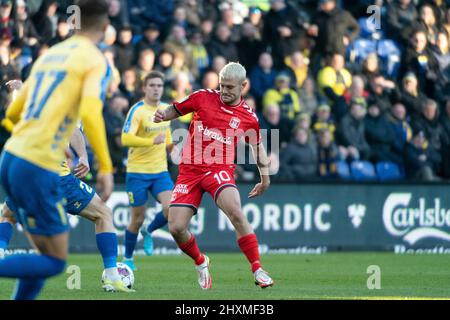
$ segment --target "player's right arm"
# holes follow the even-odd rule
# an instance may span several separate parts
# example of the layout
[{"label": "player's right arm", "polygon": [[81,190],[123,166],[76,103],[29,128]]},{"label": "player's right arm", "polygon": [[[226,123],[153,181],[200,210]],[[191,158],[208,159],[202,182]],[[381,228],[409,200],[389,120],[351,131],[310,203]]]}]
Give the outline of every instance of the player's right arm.
[{"label": "player's right arm", "polygon": [[163,110],[157,110],[154,117],[154,122],[157,123],[172,120],[189,113],[196,111],[200,105],[199,100],[201,94],[206,90],[200,90],[193,93],[184,99],[180,102],[175,102]]},{"label": "player's right arm", "polygon": [[109,153],[106,135],[105,125],[102,113],[103,105],[103,96],[109,81],[108,82],[108,75],[112,74],[105,60],[103,63],[96,64],[86,75],[83,87],[83,91],[81,100],[80,117],[87,137],[99,163],[99,169],[97,177],[98,187],[100,190],[100,195],[105,202],[112,192],[114,186],[112,173],[113,169],[112,162]]}]

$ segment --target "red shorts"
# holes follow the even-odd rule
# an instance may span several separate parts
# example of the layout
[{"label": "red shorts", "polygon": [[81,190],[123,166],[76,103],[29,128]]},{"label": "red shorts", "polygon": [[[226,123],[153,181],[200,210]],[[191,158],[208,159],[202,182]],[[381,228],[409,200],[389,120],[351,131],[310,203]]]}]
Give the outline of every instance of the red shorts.
[{"label": "red shorts", "polygon": [[196,213],[201,201],[204,192],[208,192],[216,202],[219,193],[227,187],[234,187],[236,188],[234,176],[234,166],[232,167],[205,168],[189,166],[180,167],[180,172],[176,181],[175,186],[172,192],[172,196],[170,206],[182,206],[191,207],[194,211]]}]

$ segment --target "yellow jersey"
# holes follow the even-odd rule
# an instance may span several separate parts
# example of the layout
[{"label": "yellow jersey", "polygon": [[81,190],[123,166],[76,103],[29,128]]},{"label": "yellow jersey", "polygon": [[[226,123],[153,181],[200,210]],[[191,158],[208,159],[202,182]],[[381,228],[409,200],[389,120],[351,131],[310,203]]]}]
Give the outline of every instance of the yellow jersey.
[{"label": "yellow jersey", "polygon": [[[138,173],[151,174],[164,172],[168,170],[167,163],[167,158],[166,147],[172,143],[172,138],[170,125],[170,121],[158,123],[153,123],[153,118],[155,113],[158,108],[165,108],[169,105],[161,103],[159,106],[153,106],[147,105],[144,101],[140,101],[129,110],[122,132],[122,144],[129,147],[127,165],[127,172],[132,173]],[[153,143],[154,139],[162,133],[165,133],[165,143],[157,144]],[[133,137],[141,138],[137,143],[133,143]]]},{"label": "yellow jersey", "polygon": [[59,172],[64,158],[64,150],[69,143],[71,135],[79,120],[83,122],[85,132],[98,159],[101,172],[112,173],[112,166],[107,146],[104,121],[102,115],[103,102],[112,72],[105,58],[92,41],[86,37],[80,35],[76,35],[52,47],[36,61],[28,79],[24,84],[17,97],[8,108],[6,116],[15,123],[12,135],[5,146],[5,150],[40,167],[55,172]]}]

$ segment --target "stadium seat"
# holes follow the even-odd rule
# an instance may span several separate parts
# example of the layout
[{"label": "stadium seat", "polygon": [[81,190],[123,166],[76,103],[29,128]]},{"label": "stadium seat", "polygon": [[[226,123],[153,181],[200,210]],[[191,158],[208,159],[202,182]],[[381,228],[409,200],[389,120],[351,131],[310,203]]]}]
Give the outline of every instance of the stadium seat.
[{"label": "stadium seat", "polygon": [[376,180],[377,176],[375,170],[375,169],[372,163],[368,161],[353,161],[350,166],[352,178],[356,181],[372,181]]},{"label": "stadium seat", "polygon": [[377,48],[377,53],[380,59],[380,64],[381,70],[391,78],[396,78],[400,67],[401,57],[401,51],[399,46],[392,40],[385,39],[387,40],[382,40],[378,41]]},{"label": "stadium seat", "polygon": [[344,161],[338,161],[336,164],[337,173],[339,178],[343,180],[351,180],[350,168],[349,168],[348,164]]},{"label": "stadium seat", "polygon": [[357,20],[360,27],[360,37],[367,39],[379,40],[379,39],[383,38],[383,33],[381,29],[377,29],[375,25],[370,21],[368,17],[364,17]]},{"label": "stadium seat", "polygon": [[401,171],[398,165],[394,163],[390,162],[378,162],[376,165],[376,170],[378,178],[381,181],[386,181],[399,180],[403,178]]},{"label": "stadium seat", "polygon": [[361,64],[366,57],[371,53],[376,53],[377,51],[376,44],[378,43],[374,40],[367,39],[361,38],[356,38],[348,48],[347,55],[348,55],[351,62],[354,62],[358,64]]}]

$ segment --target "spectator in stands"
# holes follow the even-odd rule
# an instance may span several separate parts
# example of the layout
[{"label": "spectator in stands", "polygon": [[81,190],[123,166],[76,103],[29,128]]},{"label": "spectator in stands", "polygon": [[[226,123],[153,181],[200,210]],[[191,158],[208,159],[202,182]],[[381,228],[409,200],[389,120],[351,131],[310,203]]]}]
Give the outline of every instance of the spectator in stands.
[{"label": "spectator in stands", "polygon": [[125,26],[131,25],[130,24],[128,17],[127,6],[127,4],[125,0],[110,0],[109,15],[109,19],[111,24],[116,30],[120,30]]},{"label": "spectator in stands", "polygon": [[178,25],[173,25],[170,34],[164,43],[163,47],[165,51],[168,51],[174,54],[181,53],[185,55],[186,57],[187,51],[187,47],[188,41],[186,37],[186,32],[184,28]]},{"label": "spectator in stands", "polygon": [[292,141],[280,152],[280,170],[279,174],[284,180],[291,181],[300,181],[306,178],[313,178],[317,176],[318,172],[318,165],[317,144],[309,142],[309,131],[302,128],[295,128]]},{"label": "spectator in stands", "polygon": [[325,129],[331,134],[332,139],[334,139],[334,134],[336,130],[336,127],[331,115],[331,109],[329,105],[323,104],[318,107],[315,115],[312,121],[313,122],[312,127],[313,131],[316,135],[321,131]]},{"label": "spectator in stands", "polygon": [[[450,100],[448,100],[445,105],[445,107],[444,111],[441,115],[441,119],[440,119],[445,135],[445,141],[450,142]],[[443,146],[442,158],[443,162],[442,164],[443,172],[443,176],[446,178],[450,178],[450,145],[447,144],[446,146]]]},{"label": "spectator in stands", "polygon": [[[407,120],[406,119],[406,109],[404,105],[400,103],[396,103],[387,115],[390,125],[394,133],[394,138],[392,148],[392,152],[395,153],[396,157],[403,157],[405,149],[406,144],[410,142],[412,138],[412,129]],[[403,161],[400,163],[401,167],[405,167]]]},{"label": "spectator in stands", "polygon": [[359,75],[356,75],[352,76],[352,83],[349,89],[345,91],[343,95],[347,104],[350,104],[351,100],[362,99],[367,100],[369,93],[366,89],[366,84],[363,77]]},{"label": "spectator in stands", "polygon": [[139,85],[144,79],[147,74],[153,69],[155,61],[155,55],[152,49],[146,49],[140,52],[138,61],[137,66],[137,73]]},{"label": "spectator in stands", "polygon": [[158,26],[154,23],[150,23],[149,25],[144,28],[143,35],[142,39],[136,44],[135,53],[136,51],[136,57],[144,50],[149,49],[153,50],[156,56],[159,56],[162,52],[163,47],[159,39],[160,35],[160,30]]},{"label": "spectator in stands", "polygon": [[16,3],[16,19],[15,24],[14,37],[22,40],[25,45],[33,48],[37,50],[36,46],[38,45],[39,40],[39,36],[34,25],[31,20],[28,13],[26,4],[25,0],[18,0]]},{"label": "spectator in stands", "polygon": [[364,120],[366,113],[366,104],[364,100],[360,100],[358,101],[352,101],[350,108],[350,112],[343,117],[339,124],[337,133],[338,135],[338,140],[343,147],[345,147],[347,152],[343,153],[345,158],[350,157],[355,160],[367,160],[370,155],[370,148],[365,137],[365,129]]},{"label": "spectator in stands", "polygon": [[211,70],[204,73],[201,84],[201,88],[206,89],[218,90],[219,84],[219,77],[217,73]]},{"label": "spectator in stands", "polygon": [[422,112],[421,116],[416,119],[412,124],[414,131],[423,131],[428,142],[437,152],[441,153],[444,146],[448,146],[449,141],[447,141],[445,131],[440,121],[439,116],[439,112],[437,102],[431,99],[426,99],[422,107]]},{"label": "spectator in stands", "polygon": [[[39,46],[35,59],[28,64],[23,67],[21,73],[21,77],[22,81],[25,81],[28,77],[31,71],[33,65],[37,58],[38,58],[46,52],[47,52],[49,48],[47,44],[43,44]],[[0,69],[1,71],[1,67]]]},{"label": "spectator in stands", "polygon": [[[291,139],[291,129],[285,125],[285,120],[281,119],[281,113],[280,109],[278,105],[268,105],[263,111],[259,117],[260,121],[260,128],[267,131],[267,136],[270,137],[272,130],[278,130],[279,134],[279,142],[281,148],[287,145],[287,144]],[[271,148],[270,142],[272,140],[268,139],[268,144],[266,147],[270,153]],[[259,112],[256,113],[259,114]]]},{"label": "spectator in stands", "polygon": [[163,30],[167,30],[171,21],[172,16],[175,6],[175,0],[127,0],[127,5],[129,17],[130,22],[134,28],[139,33],[143,31],[145,27],[151,23],[155,23]]},{"label": "spectator in stands", "polygon": [[209,66],[210,62],[207,50],[203,43],[202,34],[198,29],[192,31],[187,48],[187,52],[190,62],[188,63],[189,69],[191,73],[195,78],[199,78]]},{"label": "spectator in stands", "polygon": [[138,89],[138,84],[136,70],[132,67],[124,70],[121,75],[121,82],[119,86],[120,93],[128,100],[130,106],[135,104],[139,99],[141,95],[139,87]]},{"label": "spectator in stands", "polygon": [[399,99],[399,95],[394,82],[386,79],[383,75],[380,74],[371,78],[369,86],[369,97],[373,102],[375,104],[379,107],[381,112],[384,113],[390,110],[393,103],[394,103]]},{"label": "spectator in stands", "polygon": [[214,24],[213,20],[211,18],[207,18],[201,21],[200,29],[202,33],[202,37],[205,44],[209,43],[212,39],[213,38]]},{"label": "spectator in stands", "polygon": [[170,74],[172,73],[171,68],[173,63],[174,57],[172,53],[167,51],[162,51],[159,56],[157,65],[154,69],[163,73],[165,77],[166,80]]},{"label": "spectator in stands", "polygon": [[443,28],[446,30],[449,35],[450,33],[450,7],[448,7],[445,12],[445,14],[443,24]]},{"label": "spectator in stands", "polygon": [[133,66],[136,53],[135,52],[135,47],[132,43],[133,34],[131,27],[126,26],[120,30],[118,40],[114,47],[116,52],[115,61],[117,67],[120,72],[122,72],[126,69],[128,69]]},{"label": "spectator in stands", "polygon": [[52,46],[61,42],[69,38],[70,36],[70,27],[68,23],[67,22],[67,18],[65,17],[59,17],[58,20],[56,31],[56,36],[49,41],[48,46]]},{"label": "spectator in stands", "polygon": [[15,21],[13,17],[12,16],[12,2],[9,0],[2,0],[0,3],[0,35],[2,38],[7,37],[12,38],[15,27]]},{"label": "spectator in stands", "polygon": [[387,118],[375,101],[370,101],[367,115],[364,120],[365,136],[366,140],[370,147],[370,160],[375,163],[385,161],[400,164],[402,163],[402,157],[393,152],[395,141],[395,134]]},{"label": "spectator in stands", "polygon": [[247,12],[243,14],[246,16],[248,15],[248,7],[247,7],[239,1],[234,1],[232,5],[227,2],[222,2],[219,6],[220,14],[221,18],[219,23],[225,24],[229,29],[231,33],[230,38],[232,42],[236,42],[240,40],[241,33],[241,29],[240,27],[243,21],[243,16],[242,18],[240,11],[239,13],[239,8],[233,8],[233,6],[238,6],[243,7]]},{"label": "spectator in stands", "polygon": [[39,35],[40,41],[43,43],[47,43],[55,36],[57,20],[56,11],[58,7],[58,1],[52,0],[44,0],[42,5],[39,10],[32,18],[34,24]]},{"label": "spectator in stands", "polygon": [[402,82],[402,86],[400,102],[406,107],[407,113],[412,119],[419,117],[422,111],[422,105],[427,98],[420,90],[418,86],[418,82],[417,78],[414,73],[410,72],[405,75]]},{"label": "spectator in stands", "polygon": [[450,82],[450,59],[449,40],[449,36],[447,32],[443,29],[437,33],[436,45],[431,47],[431,51],[435,58],[437,62],[438,68],[438,80],[434,84],[434,94],[435,98],[441,102],[446,101],[449,96],[448,89]]},{"label": "spectator in stands", "polygon": [[336,164],[340,159],[340,155],[338,146],[334,143],[333,135],[327,128],[323,128],[317,133],[318,149],[318,161],[319,173],[320,177],[329,179],[337,177],[337,168]]},{"label": "spectator in stands", "polygon": [[386,33],[387,37],[396,40],[401,44],[406,45],[409,41],[409,36],[408,31],[418,17],[417,11],[412,0],[394,0],[387,4],[386,13],[386,23],[385,21],[386,29]]},{"label": "spectator in stands", "polygon": [[302,26],[298,24],[297,12],[287,4],[285,0],[270,0],[271,8],[264,18],[263,41],[270,46],[276,68],[280,69],[283,65],[285,57],[300,49],[300,38],[305,36]]},{"label": "spectator in stands", "polygon": [[420,90],[430,97],[432,97],[434,93],[433,86],[438,77],[438,63],[427,44],[427,39],[425,31],[418,29],[412,34],[412,39],[403,56],[402,60],[401,73],[399,74],[403,75],[407,72],[413,72],[416,76],[418,80]]},{"label": "spectator in stands", "polygon": [[264,50],[264,44],[261,40],[257,38],[257,31],[255,26],[249,21],[245,21],[242,26],[242,34],[241,38],[236,45],[238,53],[239,61],[246,69],[250,71],[257,65],[257,61],[254,57],[259,57]]},{"label": "spectator in stands", "polygon": [[116,174],[124,174],[124,162],[123,164],[124,157],[121,140],[121,134],[124,122],[125,122],[125,115],[128,110],[129,104],[128,100],[123,96],[119,94],[110,98],[103,112],[104,116],[109,149],[114,169]]},{"label": "spectator in stands", "polygon": [[262,40],[263,26],[263,14],[260,8],[254,6],[249,8],[249,14],[248,18],[251,23],[256,29],[257,38]]},{"label": "spectator in stands", "polygon": [[261,104],[264,93],[274,85],[276,74],[276,72],[273,68],[273,61],[272,57],[269,53],[265,52],[259,56],[258,65],[253,68],[250,73],[250,79],[252,84],[251,93],[255,98],[258,106],[262,105]]},{"label": "spectator in stands", "polygon": [[183,28],[188,34],[194,27],[194,25],[190,24],[190,23],[187,19],[187,13],[185,8],[181,6],[177,6],[179,7],[176,7],[173,13],[172,25],[177,25]]},{"label": "spectator in stands", "polygon": [[365,83],[368,84],[372,78],[379,75],[380,73],[379,65],[379,61],[378,57],[376,53],[371,53],[367,55],[367,56],[364,60],[362,66],[361,75],[363,78]]},{"label": "spectator in stands", "polygon": [[113,46],[116,42],[117,38],[117,31],[112,25],[108,25],[103,40],[99,45],[99,47],[103,52],[103,50],[113,48]]},{"label": "spectator in stands", "polygon": [[428,4],[425,4],[421,6],[419,13],[419,18],[417,22],[412,25],[411,30],[417,29],[421,29],[425,31],[427,38],[428,44],[435,45],[436,38],[438,31],[438,27],[434,11],[432,6]]},{"label": "spectator in stands", "polygon": [[184,9],[186,16],[186,20],[189,26],[194,29],[199,28],[201,24],[201,17],[202,9],[198,2],[198,0],[189,0],[185,1],[182,1],[178,6]]},{"label": "spectator in stands", "polygon": [[307,78],[306,78],[301,89],[299,90],[300,104],[302,107],[303,112],[305,112],[312,116],[317,108],[319,104],[319,103],[315,87],[315,83],[313,78],[309,77]]},{"label": "spectator in stands", "polygon": [[192,84],[194,80],[194,78],[187,65],[186,60],[186,55],[182,52],[176,52],[173,58],[173,62],[169,69],[167,71],[167,81],[172,81],[176,78],[179,73],[184,73],[188,75],[189,79],[189,80]]},{"label": "spectator in stands", "polygon": [[349,89],[352,83],[352,75],[345,67],[345,62],[344,58],[341,54],[335,53],[329,59],[327,66],[320,70],[317,81],[322,94],[328,98],[329,103],[332,108],[333,114],[336,119],[341,119],[346,112],[345,101],[343,96],[345,91]]},{"label": "spectator in stands", "polygon": [[346,48],[350,43],[359,33],[359,26],[356,20],[348,11],[338,8],[335,0],[319,0],[320,11],[313,19],[312,24],[308,30],[308,34],[315,38],[315,45],[312,54],[313,60],[313,64],[312,68],[314,73],[320,68],[320,62],[322,58],[336,53],[344,56],[345,54]]},{"label": "spectator in stands", "polygon": [[222,56],[219,55],[219,56],[214,57],[212,61],[211,68],[214,71],[219,74],[223,67],[227,64],[227,60]]},{"label": "spectator in stands", "polygon": [[231,38],[231,32],[228,26],[223,23],[219,23],[216,28],[214,36],[207,47],[208,49],[209,55],[213,58],[220,55],[224,57],[228,61],[238,61],[238,53],[236,45]]},{"label": "spectator in stands", "polygon": [[290,78],[286,73],[281,73],[276,76],[275,81],[275,88],[269,89],[266,91],[263,97],[263,108],[268,105],[272,105],[277,104],[280,108],[281,114],[281,118],[291,120],[289,121],[294,121],[296,116],[300,113],[301,109],[300,102],[298,95],[295,90],[291,89],[290,84]]},{"label": "spectator in stands", "polygon": [[411,142],[407,144],[405,152],[405,169],[407,178],[415,180],[430,181],[435,181],[440,179],[436,176],[436,171],[440,165],[442,160],[440,155],[428,142],[423,131],[416,131]]},{"label": "spectator in stands", "polygon": [[290,75],[291,79],[291,85],[295,90],[299,90],[302,86],[308,74],[308,66],[309,62],[300,51],[294,51],[291,55],[286,57],[284,62],[287,67],[284,71]]},{"label": "spectator in stands", "polygon": [[4,84],[11,79],[18,79],[19,77],[19,71],[16,64],[14,62],[11,57],[10,49],[7,45],[2,43],[0,46],[0,84]]}]

